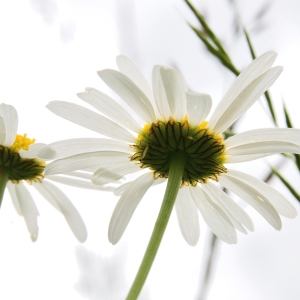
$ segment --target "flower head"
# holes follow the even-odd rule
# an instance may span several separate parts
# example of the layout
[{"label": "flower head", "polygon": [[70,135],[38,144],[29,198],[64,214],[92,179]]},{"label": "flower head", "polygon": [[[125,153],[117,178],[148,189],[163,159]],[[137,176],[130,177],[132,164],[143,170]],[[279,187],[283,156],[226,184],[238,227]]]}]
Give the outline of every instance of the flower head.
[{"label": "flower head", "polygon": [[[0,106],[0,184],[1,195],[0,204],[5,188],[7,187],[15,208],[19,215],[23,216],[25,220],[32,241],[36,241],[38,234],[38,227],[37,218],[39,214],[38,210],[29,191],[25,186],[25,182],[37,189],[44,198],[61,213],[62,213],[75,236],[80,242],[84,242],[87,237],[87,233],[85,225],[77,210],[64,193],[59,189],[44,178],[44,171],[46,163],[38,156],[38,152],[46,146],[45,144],[36,144],[34,139],[28,138],[26,134],[22,135],[17,134],[18,122],[18,116],[17,112],[13,106],[1,103]],[[69,174],[69,176],[49,176],[49,178],[60,182],[78,186],[85,184],[82,180],[76,181],[75,176],[80,176],[80,174]]]},{"label": "flower head", "polygon": [[237,195],[257,210],[275,229],[280,230],[281,222],[279,214],[292,218],[296,216],[296,210],[280,193],[260,180],[241,172],[228,169],[227,164],[248,161],[282,152],[300,153],[300,147],[293,142],[300,137],[300,130],[275,128],[247,131],[224,140],[222,133],[246,111],[275,81],[282,71],[282,67],[271,67],[276,57],[275,52],[268,52],[251,63],[239,76],[220,102],[208,121],[206,120],[211,108],[211,98],[207,95],[188,91],[184,78],[177,69],[158,65],[153,68],[152,89],[131,61],[126,56],[118,56],[117,61],[119,71],[109,69],[97,72],[102,80],[121,97],[124,103],[120,104],[108,96],[93,88],[87,88],[85,92],[78,94],[79,98],[96,108],[101,114],[71,103],[60,101],[52,101],[47,107],[54,113],[70,121],[108,137],[99,139],[83,139],[63,141],[50,145],[41,152],[46,157],[59,159],[46,167],[46,175],[84,169],[94,170],[92,179],[95,184],[104,184],[122,179],[128,174],[137,173],[137,179],[120,185],[114,193],[121,196],[111,218],[108,235],[111,243],[116,244],[121,237],[141,199],[152,185],[163,182],[168,179],[170,158],[175,153],[185,161],[182,183],[175,204],[178,219],[181,231],[187,242],[192,245],[196,245],[199,235],[198,208],[203,218],[214,233],[228,243],[236,243],[237,239],[236,230],[246,233],[253,230],[253,223],[244,210],[215,184],[217,182]]}]

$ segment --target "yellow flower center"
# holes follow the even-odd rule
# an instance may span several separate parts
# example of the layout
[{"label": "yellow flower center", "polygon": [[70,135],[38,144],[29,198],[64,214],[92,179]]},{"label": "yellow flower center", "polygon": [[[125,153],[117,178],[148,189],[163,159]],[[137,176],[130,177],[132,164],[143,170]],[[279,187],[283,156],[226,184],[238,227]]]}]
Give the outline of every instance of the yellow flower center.
[{"label": "yellow flower center", "polygon": [[173,118],[170,118],[169,121],[159,121],[151,124],[146,124],[137,138],[136,144],[132,145],[135,153],[130,159],[139,163],[142,168],[148,168],[152,170],[155,178],[168,178],[170,155],[175,152],[180,152],[187,161],[182,179],[182,184],[195,186],[198,183],[205,183],[209,179],[217,181],[220,174],[227,172],[227,170],[224,166],[225,160],[225,146],[221,135],[215,135],[207,126],[208,123],[206,121],[196,126],[190,126],[186,116],[180,123]]},{"label": "yellow flower center", "polygon": [[36,139],[31,139],[27,138],[27,134],[21,135],[17,134],[16,137],[14,144],[10,147],[11,150],[15,152],[19,152],[21,149],[24,150],[28,150],[29,146],[29,145],[34,144],[35,140]]},{"label": "yellow flower center", "polygon": [[44,175],[43,174],[45,166],[45,162],[39,161],[34,158],[22,158],[19,154],[19,150],[28,150],[29,146],[35,142],[35,139],[29,139],[26,134],[22,135],[17,134],[13,146],[7,147],[0,145],[0,174],[2,170],[8,173],[8,179],[14,183],[18,183],[19,181],[24,180],[30,182],[34,181],[39,182],[43,179]]}]

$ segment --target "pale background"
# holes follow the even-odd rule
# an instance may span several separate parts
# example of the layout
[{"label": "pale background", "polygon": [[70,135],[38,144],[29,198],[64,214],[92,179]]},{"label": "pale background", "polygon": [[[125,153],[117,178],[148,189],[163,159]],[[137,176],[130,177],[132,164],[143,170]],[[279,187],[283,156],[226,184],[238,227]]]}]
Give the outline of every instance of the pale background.
[{"label": "pale background", "polygon": [[[153,64],[165,64],[175,66],[182,71],[191,90],[209,93],[216,104],[235,78],[206,52],[195,35],[187,26],[186,20],[198,24],[185,4],[179,0],[146,0],[142,1],[76,0],[39,0],[25,1],[17,0],[0,2],[0,62],[1,102],[14,105],[19,112],[19,134],[25,133],[41,142],[48,143],[71,137],[92,137],[97,135],[52,115],[44,106],[51,100],[64,100],[83,104],[75,95],[87,86],[92,86],[110,93],[98,77],[96,71],[105,68],[115,68],[115,56],[120,53],[128,55],[150,80]],[[89,236],[86,244],[80,245],[73,236],[63,218],[39,195],[34,194],[40,213],[39,223],[40,231],[37,243],[31,242],[23,220],[14,211],[8,193],[4,198],[0,213],[0,299],[11,300],[20,299],[45,300],[56,299],[91,300],[124,299],[133,280],[149,239],[163,195],[163,187],[152,188],[143,199],[120,242],[115,246],[110,245],[107,238],[107,226],[118,198],[107,193],[95,192],[60,186],[70,197],[80,212],[87,225]],[[264,300],[299,299],[300,257],[300,218],[292,220],[283,218],[283,230],[277,233],[252,209],[246,208],[255,222],[255,232],[247,235],[238,234],[238,245],[219,244],[207,300]],[[276,63],[284,66],[284,73],[272,89],[277,112],[283,127],[284,123],[281,112],[282,97],[286,102],[295,125],[300,127],[299,111],[300,95],[299,89],[300,45],[300,2],[296,0],[282,0],[266,1],[236,0],[243,21],[249,30],[258,55],[270,50],[276,50],[280,54]],[[201,222],[201,237],[196,247],[189,247],[181,237],[176,218],[173,214],[158,255],[142,293],[140,299],[197,299],[206,255],[207,228]],[[235,34],[233,24],[236,16],[231,1],[225,0],[193,1],[205,14],[209,22],[222,39],[237,66],[241,69],[252,61],[243,36]],[[238,130],[273,126],[261,107],[257,102],[243,118]],[[238,168],[263,179],[269,171],[264,161],[241,164]],[[281,170],[298,189],[300,177],[293,164],[286,164]],[[299,205],[278,180],[271,180],[271,184],[288,197],[299,211]],[[276,164],[281,158],[268,159]],[[265,11],[265,15],[259,19],[259,11]]]}]

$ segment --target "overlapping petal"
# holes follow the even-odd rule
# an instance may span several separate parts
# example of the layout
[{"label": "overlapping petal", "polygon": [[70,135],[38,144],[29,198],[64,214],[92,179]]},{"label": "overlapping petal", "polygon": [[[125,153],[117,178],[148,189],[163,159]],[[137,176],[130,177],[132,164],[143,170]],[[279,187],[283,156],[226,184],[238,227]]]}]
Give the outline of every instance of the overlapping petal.
[{"label": "overlapping petal", "polygon": [[237,242],[237,235],[235,229],[233,225],[226,214],[221,208],[221,207],[212,201],[206,192],[205,192],[198,186],[194,187],[190,187],[189,189],[195,203],[200,211],[203,218],[212,231],[220,238],[229,244],[233,244]]},{"label": "overlapping petal", "polygon": [[146,123],[150,123],[156,119],[155,112],[150,101],[143,91],[138,87],[126,76],[124,74],[114,70],[108,69],[102,71],[98,71],[98,74],[103,81],[113,90],[137,113]]},{"label": "overlapping petal", "polygon": [[112,121],[101,115],[83,107],[79,105],[63,101],[51,101],[47,106],[48,109],[59,116],[64,118],[76,124],[111,138],[121,141],[128,142],[128,141],[133,142],[134,138],[129,132],[122,127]]},{"label": "overlapping petal", "polygon": [[263,216],[271,226],[273,226],[276,230],[280,230],[282,226],[281,220],[278,213],[274,207],[267,198],[258,191],[250,184],[240,180],[227,174],[223,174],[222,176],[219,176],[219,183],[241,198],[245,201]]},{"label": "overlapping petal", "polygon": [[86,92],[78,93],[77,95],[80,99],[90,104],[91,105],[107,117],[116,123],[127,129],[138,133],[140,130],[140,126],[130,114],[122,107],[113,99],[107,95],[93,88],[86,88]]}]

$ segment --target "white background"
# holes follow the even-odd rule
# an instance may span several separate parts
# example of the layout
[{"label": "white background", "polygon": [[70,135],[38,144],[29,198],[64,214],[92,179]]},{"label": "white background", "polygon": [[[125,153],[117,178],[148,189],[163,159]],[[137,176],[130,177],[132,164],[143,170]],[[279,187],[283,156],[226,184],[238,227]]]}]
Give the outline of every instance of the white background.
[{"label": "white background", "polygon": [[[41,142],[48,143],[71,137],[92,137],[97,135],[51,114],[44,106],[51,100],[65,100],[81,104],[75,93],[83,91],[86,86],[92,86],[110,93],[95,72],[104,68],[115,68],[115,56],[120,53],[128,55],[150,80],[153,64],[165,64],[175,66],[182,71],[191,90],[210,94],[216,104],[235,78],[209,55],[186,23],[187,19],[196,26],[196,21],[182,0],[111,1],[103,0],[68,1],[42,0],[22,1],[21,0],[0,2],[0,68],[1,102],[14,105],[19,112],[19,134],[25,133]],[[8,193],[4,198],[0,213],[0,298],[9,300],[22,299],[42,300],[53,299],[124,299],[134,277],[147,245],[163,195],[163,187],[154,187],[147,194],[139,206],[122,239],[116,246],[110,245],[107,238],[107,226],[118,198],[108,193],[87,191],[60,186],[69,196],[84,218],[89,234],[87,242],[81,246],[72,235],[63,218],[38,195],[33,193],[40,212],[39,225],[40,231],[37,243],[31,242],[23,220],[14,211]],[[247,235],[239,234],[238,245],[218,244],[208,299],[239,300],[264,300],[299,299],[300,289],[299,281],[300,219],[283,219],[283,229],[277,233],[253,209],[245,208],[254,220],[255,232]],[[295,0],[283,0],[265,1],[241,0],[236,2],[242,19],[250,32],[258,55],[270,50],[276,50],[280,54],[276,63],[284,66],[284,73],[271,90],[280,122],[284,126],[282,115],[282,98],[286,102],[295,125],[300,127],[299,110],[300,94],[299,90],[300,44],[300,3]],[[158,255],[142,293],[140,299],[199,299],[199,290],[205,262],[207,243],[207,230],[205,224],[201,222],[201,237],[196,247],[189,247],[181,236],[174,213],[173,214]],[[235,33],[233,25],[236,18],[236,12],[230,1],[223,0],[203,1],[193,1],[206,16],[213,28],[221,38],[237,66],[241,69],[252,61],[243,36]],[[243,117],[238,130],[273,126],[261,105],[257,103]],[[269,171],[264,160],[242,164],[238,168],[263,179]],[[298,189],[300,177],[293,165],[287,162],[280,170]],[[287,196],[299,211],[299,205],[278,180],[272,180],[270,184]],[[277,164],[282,158],[277,157],[268,160]],[[266,14],[261,18],[256,17],[261,10]]]}]

